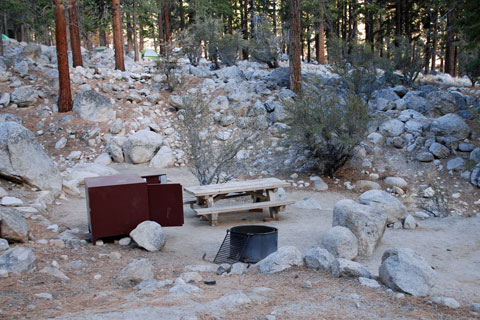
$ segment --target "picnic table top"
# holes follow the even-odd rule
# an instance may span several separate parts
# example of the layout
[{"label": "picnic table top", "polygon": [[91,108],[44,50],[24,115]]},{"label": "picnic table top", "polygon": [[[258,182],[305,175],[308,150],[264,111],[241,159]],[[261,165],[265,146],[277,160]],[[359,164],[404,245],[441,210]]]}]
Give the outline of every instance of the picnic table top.
[{"label": "picnic table top", "polygon": [[289,183],[284,181],[277,178],[264,178],[260,179],[241,181],[237,181],[220,184],[216,184],[200,186],[195,186],[185,187],[184,189],[192,194],[197,197],[200,196],[205,196],[222,194],[226,194],[236,192],[242,192],[260,190],[273,189],[281,187],[286,187],[291,185]]}]

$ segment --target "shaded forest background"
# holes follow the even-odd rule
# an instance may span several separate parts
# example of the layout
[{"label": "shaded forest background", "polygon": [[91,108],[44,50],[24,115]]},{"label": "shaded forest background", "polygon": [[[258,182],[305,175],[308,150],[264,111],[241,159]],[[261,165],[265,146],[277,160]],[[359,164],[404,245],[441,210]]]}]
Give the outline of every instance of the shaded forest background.
[{"label": "shaded forest background", "polygon": [[[345,58],[355,52],[359,46],[367,47],[375,56],[392,59],[396,48],[403,46],[412,63],[420,63],[424,72],[437,71],[448,73],[453,76],[460,75],[480,69],[480,18],[480,0],[464,1],[426,0],[422,1],[402,0],[391,1],[379,0],[300,0],[300,14],[301,60],[306,61],[316,61],[322,64]],[[88,0],[53,1],[49,0],[3,0],[0,5],[0,32],[19,41],[32,41],[48,45],[55,45],[55,4],[63,2],[66,8],[67,24],[78,26],[82,45],[89,50],[99,46],[107,46],[113,43],[112,10],[117,1],[121,7],[121,26],[129,52],[135,52],[137,59],[138,51],[148,47],[160,50],[164,44],[180,39],[182,33],[201,19],[214,18],[221,22],[221,34],[226,35],[238,35],[241,39],[250,40],[258,36],[259,21],[267,21],[271,32],[279,38],[278,45],[280,52],[286,53],[288,49],[288,33],[290,21],[290,1],[280,0]],[[248,49],[242,49],[242,59],[250,58]],[[75,9],[77,13],[73,18],[71,12]],[[208,56],[206,49],[204,55]]]}]

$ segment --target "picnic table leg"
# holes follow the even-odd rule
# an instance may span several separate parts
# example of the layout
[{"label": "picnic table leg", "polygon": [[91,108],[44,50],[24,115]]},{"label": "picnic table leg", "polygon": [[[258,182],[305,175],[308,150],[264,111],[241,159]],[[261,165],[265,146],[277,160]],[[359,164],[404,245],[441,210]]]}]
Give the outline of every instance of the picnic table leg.
[{"label": "picnic table leg", "polygon": [[215,226],[218,225],[218,213],[212,213],[211,216],[211,226]]},{"label": "picnic table leg", "polygon": [[[277,200],[277,189],[269,189],[271,190],[267,190],[267,196],[269,201],[273,201]],[[278,207],[271,207],[269,208],[270,216],[271,218],[276,220],[277,218],[278,220],[278,213],[280,208]]]}]

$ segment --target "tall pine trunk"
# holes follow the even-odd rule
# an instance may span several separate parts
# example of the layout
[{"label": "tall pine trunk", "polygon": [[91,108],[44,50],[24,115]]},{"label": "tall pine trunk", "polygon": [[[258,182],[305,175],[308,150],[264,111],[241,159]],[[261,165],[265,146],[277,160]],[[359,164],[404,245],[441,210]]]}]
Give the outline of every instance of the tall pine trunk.
[{"label": "tall pine trunk", "polygon": [[1,26],[0,31],[0,56],[3,56],[4,55],[4,51],[3,40],[1,36],[1,34],[5,33],[6,35],[6,30],[4,30],[4,25],[2,22],[0,25]]},{"label": "tall pine trunk", "polygon": [[163,7],[164,16],[165,30],[165,41],[167,44],[170,40],[171,35],[170,22],[170,15],[167,0],[164,0]]},{"label": "tall pine trunk", "polygon": [[445,64],[445,72],[451,75],[451,76],[455,76],[455,64],[456,60],[455,51],[455,47],[454,43],[455,39],[455,25],[454,27],[455,12],[451,9],[447,15],[447,26],[446,41]]},{"label": "tall pine trunk", "polygon": [[114,44],[115,52],[115,69],[118,70],[125,71],[124,56],[124,47],[122,31],[121,11],[120,4],[120,0],[112,0],[112,5],[113,27]]},{"label": "tall pine trunk", "polygon": [[69,18],[70,22],[69,26],[71,46],[72,50],[73,62],[73,66],[75,67],[79,66],[83,66],[83,61],[81,51],[81,45],[79,28],[77,11],[77,7],[76,0],[70,0],[69,5]]},{"label": "tall pine trunk", "polygon": [[183,5],[183,0],[179,0],[179,6],[180,24],[180,30],[182,30],[183,31],[185,27],[185,11]]},{"label": "tall pine trunk", "polygon": [[317,32],[315,36],[315,41],[316,59],[319,64],[325,64],[325,29],[324,16],[323,9],[320,14],[318,23],[317,24]]},{"label": "tall pine trunk", "polygon": [[289,53],[290,84],[290,89],[296,93],[300,93],[301,89],[301,63],[300,59],[301,51],[301,42],[300,31],[301,27],[300,22],[300,0],[290,0],[289,12],[290,16],[289,22],[290,20]]},{"label": "tall pine trunk", "polygon": [[[242,28],[243,32],[243,38],[244,40],[248,40],[249,36],[248,27],[248,0],[243,0],[243,8],[240,10],[243,11],[243,16],[242,14],[243,20]],[[243,59],[248,61],[249,53],[247,48],[243,48],[242,51]]]},{"label": "tall pine trunk", "polygon": [[138,47],[137,30],[137,23],[136,4],[136,0],[133,0],[133,32],[134,52],[134,59],[135,61],[139,61],[139,51]]},{"label": "tall pine trunk", "polygon": [[59,75],[59,87],[58,108],[59,112],[67,112],[72,110],[73,101],[72,100],[71,88],[69,72],[68,57],[67,51],[68,47],[66,33],[66,26],[65,9],[61,0],[55,0],[55,26],[56,42],[57,60]]},{"label": "tall pine trunk", "polygon": [[163,1],[161,0],[157,0],[157,8],[158,12],[157,14],[158,34],[158,39],[160,48],[160,52],[164,53],[164,32],[163,13]]}]

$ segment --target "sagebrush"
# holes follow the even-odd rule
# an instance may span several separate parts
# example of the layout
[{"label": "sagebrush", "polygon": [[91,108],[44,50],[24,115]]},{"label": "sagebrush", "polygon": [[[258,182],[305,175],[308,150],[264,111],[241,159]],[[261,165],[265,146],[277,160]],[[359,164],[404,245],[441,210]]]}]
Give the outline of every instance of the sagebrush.
[{"label": "sagebrush", "polygon": [[357,94],[347,90],[344,94],[337,94],[330,88],[325,90],[318,79],[315,83],[305,86],[303,92],[293,100],[285,102],[288,115],[288,133],[290,145],[309,150],[319,172],[328,176],[333,176],[353,155],[354,149],[362,140],[365,134],[369,120],[368,107]]},{"label": "sagebrush", "polygon": [[207,98],[199,94],[197,96],[193,96],[183,99],[183,107],[179,114],[183,147],[189,158],[189,162],[192,164],[191,169],[201,185],[226,182],[245,174],[253,161],[253,157],[252,153],[260,151],[256,145],[259,140],[259,133],[251,126],[244,127],[241,129],[232,125],[230,129],[216,126],[212,112],[208,109]]}]

